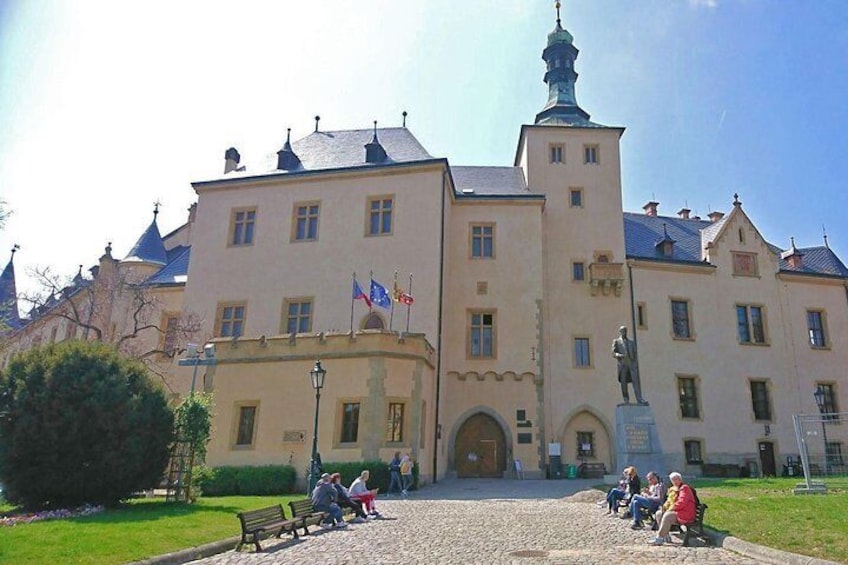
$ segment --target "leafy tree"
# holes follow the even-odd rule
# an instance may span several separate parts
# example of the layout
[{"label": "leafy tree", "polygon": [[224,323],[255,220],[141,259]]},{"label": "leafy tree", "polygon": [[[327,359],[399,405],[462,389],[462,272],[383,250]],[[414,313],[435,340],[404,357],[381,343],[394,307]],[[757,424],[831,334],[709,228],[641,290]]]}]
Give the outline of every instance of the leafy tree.
[{"label": "leafy tree", "polygon": [[5,483],[7,501],[30,508],[55,508],[91,503],[111,505],[139,490],[151,488],[160,480],[168,459],[174,419],[163,391],[151,381],[143,365],[121,356],[109,345],[79,341],[71,341],[27,351],[14,357],[0,377],[0,482]]}]

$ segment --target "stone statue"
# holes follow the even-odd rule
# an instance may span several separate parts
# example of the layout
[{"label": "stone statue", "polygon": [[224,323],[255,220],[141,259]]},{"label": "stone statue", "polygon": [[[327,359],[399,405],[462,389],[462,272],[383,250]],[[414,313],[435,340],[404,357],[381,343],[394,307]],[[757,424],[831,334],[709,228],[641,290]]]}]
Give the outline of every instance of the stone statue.
[{"label": "stone statue", "polygon": [[612,353],[618,362],[618,369],[617,374],[621,389],[624,402],[629,404],[628,383],[632,383],[633,388],[637,403],[641,405],[645,405],[649,404],[642,398],[641,386],[639,374],[636,344],[634,341],[627,338],[627,329],[624,325],[619,328],[619,337],[614,340],[612,344]]}]

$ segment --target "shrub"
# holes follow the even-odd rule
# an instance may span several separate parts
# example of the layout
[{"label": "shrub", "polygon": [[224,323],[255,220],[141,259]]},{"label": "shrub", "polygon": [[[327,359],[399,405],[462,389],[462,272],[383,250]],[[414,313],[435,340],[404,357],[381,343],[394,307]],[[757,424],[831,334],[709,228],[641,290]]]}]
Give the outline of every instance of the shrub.
[{"label": "shrub", "polygon": [[167,404],[165,394],[149,379],[146,369],[138,362],[121,357],[114,349],[102,344],[73,341],[34,349],[14,357],[0,376],[0,456],[0,476],[8,502],[31,508],[44,508],[78,506],[86,503],[112,505],[136,491],[154,487],[160,480],[168,458],[173,432],[173,415]]},{"label": "shrub", "polygon": [[269,465],[267,466],[224,466],[211,468],[207,467],[195,470],[193,480],[204,496],[255,495],[264,495],[287,494],[292,492],[295,484],[295,469],[287,465]]}]

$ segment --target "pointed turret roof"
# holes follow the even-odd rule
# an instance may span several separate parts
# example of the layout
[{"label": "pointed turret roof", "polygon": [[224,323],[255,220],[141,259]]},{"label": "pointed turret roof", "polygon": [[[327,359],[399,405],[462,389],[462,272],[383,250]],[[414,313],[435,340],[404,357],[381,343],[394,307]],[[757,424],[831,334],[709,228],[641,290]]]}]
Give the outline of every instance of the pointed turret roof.
[{"label": "pointed turret roof", "polygon": [[123,262],[143,262],[161,265],[167,264],[167,255],[157,223],[156,218],[158,214],[158,202],[154,210],[154,217],[152,222],[138,240],[128,255],[124,258]]},{"label": "pointed turret roof", "polygon": [[0,276],[0,334],[10,329],[15,330],[21,327],[21,322],[18,309],[17,298],[15,274],[13,261],[15,253],[20,246],[15,245],[12,250],[10,259]]}]

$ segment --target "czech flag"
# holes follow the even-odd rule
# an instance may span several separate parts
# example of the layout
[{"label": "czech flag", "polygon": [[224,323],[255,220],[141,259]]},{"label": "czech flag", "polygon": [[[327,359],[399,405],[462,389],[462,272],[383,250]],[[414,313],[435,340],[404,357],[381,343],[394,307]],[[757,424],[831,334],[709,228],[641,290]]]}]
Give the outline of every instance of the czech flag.
[{"label": "czech flag", "polygon": [[369,296],[365,294],[354,277],[353,284],[353,300],[360,299],[365,301],[369,308],[371,308],[372,302]]}]

